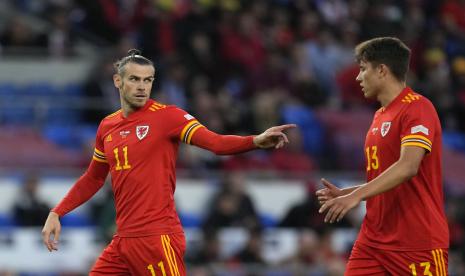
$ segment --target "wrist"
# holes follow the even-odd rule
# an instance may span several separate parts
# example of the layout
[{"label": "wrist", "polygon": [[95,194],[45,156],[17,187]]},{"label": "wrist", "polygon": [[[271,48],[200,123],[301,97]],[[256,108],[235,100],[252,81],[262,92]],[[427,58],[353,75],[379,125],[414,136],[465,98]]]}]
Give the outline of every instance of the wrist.
[{"label": "wrist", "polygon": [[55,210],[54,212],[53,210],[49,212],[49,216],[52,217],[60,218],[60,214],[58,214]]},{"label": "wrist", "polygon": [[255,135],[250,137],[252,137],[252,143],[255,148],[261,148],[259,144],[258,137],[257,139],[258,135]]},{"label": "wrist", "polygon": [[352,194],[359,202],[365,200],[365,196],[364,192],[362,188],[364,186],[360,186],[360,187],[352,191],[350,194]]}]

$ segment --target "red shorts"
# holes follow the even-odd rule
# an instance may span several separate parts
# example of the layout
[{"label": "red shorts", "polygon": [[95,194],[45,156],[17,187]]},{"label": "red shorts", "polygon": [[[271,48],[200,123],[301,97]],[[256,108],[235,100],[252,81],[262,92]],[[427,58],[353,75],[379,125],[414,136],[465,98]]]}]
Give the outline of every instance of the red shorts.
[{"label": "red shorts", "polygon": [[397,251],[383,250],[375,248],[356,242],[352,250],[346,269],[345,276],[349,276],[374,275],[378,276],[385,275],[415,275],[448,276],[448,249],[438,249],[422,251]]},{"label": "red shorts", "polygon": [[158,235],[139,237],[123,238],[115,235],[111,242],[104,250],[94,265],[89,275],[95,276],[100,275],[134,275],[163,276],[167,275],[174,276],[185,276],[186,274],[183,259],[186,247],[184,234],[182,233],[167,235]]}]

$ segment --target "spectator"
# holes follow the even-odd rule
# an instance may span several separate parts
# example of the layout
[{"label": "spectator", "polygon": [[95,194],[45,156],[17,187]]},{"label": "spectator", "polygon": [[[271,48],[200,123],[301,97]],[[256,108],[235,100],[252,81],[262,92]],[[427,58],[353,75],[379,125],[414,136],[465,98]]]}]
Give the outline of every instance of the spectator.
[{"label": "spectator", "polygon": [[[307,182],[307,195],[303,201],[294,205],[287,213],[282,220],[278,225],[278,227],[286,227],[297,228],[302,229],[307,228],[322,232],[328,228],[323,221],[324,216],[318,213],[320,206],[316,199],[314,195],[316,190],[316,184],[312,181]],[[354,227],[352,226],[358,222],[354,221],[352,217],[348,218],[345,218],[339,222],[336,226],[339,227]]]},{"label": "spectator", "polygon": [[19,196],[16,199],[13,207],[14,219],[17,224],[21,226],[41,226],[45,221],[49,213],[50,207],[38,197],[37,191],[39,182],[37,176],[33,174],[26,176],[22,185]]},{"label": "spectator", "polygon": [[265,262],[263,258],[262,251],[262,232],[260,228],[253,227],[249,229],[249,237],[247,242],[244,248],[239,251],[236,255],[234,255],[231,261],[234,262],[244,263],[251,264],[264,264]]},{"label": "spectator", "polygon": [[252,228],[261,226],[254,204],[251,198],[247,193],[245,189],[245,183],[244,176],[240,173],[236,172],[230,174],[225,178],[219,192],[213,197],[213,203],[209,209],[211,211],[204,223],[203,228],[207,230],[223,227],[243,227]]},{"label": "spectator", "polygon": [[19,17],[15,17],[8,22],[6,27],[0,35],[0,45],[3,49],[3,54],[8,55],[30,55],[36,53],[45,54],[47,46],[47,36],[44,34],[35,32],[34,30],[30,28],[23,18]]}]

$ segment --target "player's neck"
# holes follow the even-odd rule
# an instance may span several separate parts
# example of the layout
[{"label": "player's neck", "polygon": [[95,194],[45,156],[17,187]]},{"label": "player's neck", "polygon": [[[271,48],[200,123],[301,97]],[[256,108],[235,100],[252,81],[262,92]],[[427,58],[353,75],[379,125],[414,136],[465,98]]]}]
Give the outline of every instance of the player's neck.
[{"label": "player's neck", "polygon": [[124,119],[125,118],[127,118],[128,116],[142,108],[140,107],[136,108],[126,103],[122,102],[121,107]]},{"label": "player's neck", "polygon": [[389,105],[403,90],[406,86],[406,82],[388,82],[382,90],[378,95],[378,100],[383,108]]},{"label": "player's neck", "polygon": [[126,118],[131,114],[135,112],[136,111],[130,108],[126,108],[122,107],[122,109],[123,117]]}]

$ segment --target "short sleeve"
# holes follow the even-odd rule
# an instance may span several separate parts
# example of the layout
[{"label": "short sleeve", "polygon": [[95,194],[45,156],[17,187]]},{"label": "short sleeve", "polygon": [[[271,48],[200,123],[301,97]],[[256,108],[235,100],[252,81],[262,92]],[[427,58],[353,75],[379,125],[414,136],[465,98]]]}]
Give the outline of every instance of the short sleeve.
[{"label": "short sleeve", "polygon": [[102,124],[101,122],[97,131],[95,145],[93,157],[93,160],[98,161],[96,162],[108,163],[104,151],[104,139],[112,139],[110,133],[107,137],[103,137],[102,130]]},{"label": "short sleeve", "polygon": [[408,105],[407,110],[401,120],[401,146],[414,146],[421,147],[430,152],[431,152],[434,142],[435,133],[437,130],[437,121],[438,119],[436,111],[430,102],[423,98],[419,101],[416,101]]},{"label": "short sleeve", "polygon": [[183,142],[187,144],[191,144],[192,137],[197,130],[204,127],[197,119],[185,111],[179,108],[175,107],[170,110],[169,118],[170,122],[170,128],[171,128],[169,132],[171,137],[176,138]]}]

